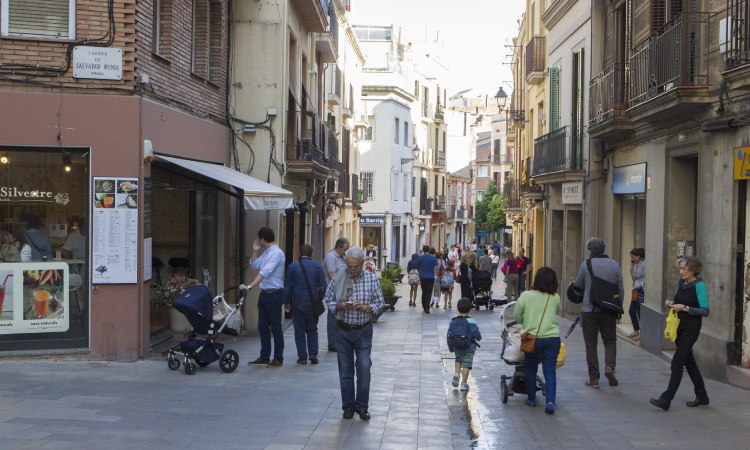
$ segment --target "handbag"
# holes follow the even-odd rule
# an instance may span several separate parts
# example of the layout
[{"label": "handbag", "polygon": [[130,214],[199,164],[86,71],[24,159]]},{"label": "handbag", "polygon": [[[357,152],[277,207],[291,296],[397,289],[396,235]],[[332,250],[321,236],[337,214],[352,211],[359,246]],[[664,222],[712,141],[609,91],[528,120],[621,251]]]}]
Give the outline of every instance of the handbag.
[{"label": "handbag", "polygon": [[[536,335],[530,332],[526,332],[521,334],[521,351],[525,353],[534,353],[535,349]],[[548,305],[550,297],[549,293],[547,299],[543,313],[540,318],[539,324],[537,328],[537,334],[540,327]]]},{"label": "handbag", "polygon": [[679,325],[680,321],[678,314],[671,307],[667,316],[664,331],[664,338],[668,340],[675,341],[677,336],[677,329]]},{"label": "handbag", "polygon": [[574,304],[582,304],[584,296],[584,291],[574,284],[576,283],[572,281],[569,285],[566,292],[567,297],[570,302]]},{"label": "handbag", "polygon": [[310,286],[302,260],[299,261],[305,281],[312,306],[313,316],[317,317],[321,315],[325,312],[325,307],[323,303],[323,296],[318,293],[318,296],[313,296],[311,287]]},{"label": "handbag", "polygon": [[557,354],[556,367],[558,369],[564,366],[565,362],[566,354],[566,345],[563,341],[560,346],[560,349],[558,355]]},{"label": "handbag", "polygon": [[586,263],[591,279],[591,288],[589,297],[593,305],[608,313],[618,315],[618,317],[624,313],[623,306],[623,300],[620,295],[619,290],[619,286],[616,284],[595,276],[592,267],[591,259],[587,259]]}]

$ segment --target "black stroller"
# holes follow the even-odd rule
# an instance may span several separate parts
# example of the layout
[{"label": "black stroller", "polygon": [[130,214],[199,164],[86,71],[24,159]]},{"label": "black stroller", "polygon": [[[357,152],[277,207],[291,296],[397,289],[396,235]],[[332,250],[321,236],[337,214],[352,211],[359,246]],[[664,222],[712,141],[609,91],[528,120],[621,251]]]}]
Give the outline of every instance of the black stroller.
[{"label": "black stroller", "polygon": [[490,272],[482,270],[476,272],[476,274],[472,283],[472,303],[475,309],[478,310],[483,306],[490,310],[494,310],[495,303],[492,299],[492,283],[493,281]]},{"label": "black stroller", "polygon": [[[520,350],[521,340],[521,326],[512,318],[515,301],[504,305],[500,312],[501,334],[503,344],[501,353],[501,357],[505,363],[511,366],[515,366],[514,372],[512,376],[501,375],[501,399],[502,403],[507,403],[508,397],[514,395],[514,393],[525,395],[527,392],[525,382],[525,354]],[[542,395],[546,395],[546,387],[544,382],[538,374],[536,380],[537,390],[542,392]],[[510,381],[510,390],[509,388],[508,381]]]},{"label": "black stroller", "polygon": [[[229,306],[223,297],[226,293],[239,287],[232,287],[227,289],[221,294],[213,298],[208,287],[201,285],[195,285],[186,289],[173,304],[175,308],[186,316],[193,329],[188,335],[188,339],[173,347],[168,351],[167,360],[170,370],[178,370],[180,366],[180,361],[177,357],[183,357],[183,361],[185,373],[189,375],[195,374],[198,366],[204,367],[218,360],[220,368],[224,373],[231,373],[238,367],[239,361],[238,353],[232,349],[224,350],[224,344],[216,342],[221,333],[233,336],[238,336],[238,330],[241,325],[241,308],[244,302],[245,292],[241,291],[235,307]],[[207,339],[197,338],[196,334],[207,335]]]}]

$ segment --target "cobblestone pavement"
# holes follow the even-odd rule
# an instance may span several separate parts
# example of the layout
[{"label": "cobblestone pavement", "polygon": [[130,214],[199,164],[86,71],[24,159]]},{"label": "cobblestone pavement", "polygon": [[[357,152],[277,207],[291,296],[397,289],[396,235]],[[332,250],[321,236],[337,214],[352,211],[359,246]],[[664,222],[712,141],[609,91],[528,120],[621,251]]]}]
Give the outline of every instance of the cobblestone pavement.
[{"label": "cobblestone pavement", "polygon": [[[586,373],[580,329],[569,338],[567,364],[558,371],[558,407],[555,416],[545,415],[542,407],[528,408],[518,394],[503,405],[500,400],[500,376],[514,370],[500,359],[499,311],[473,311],[484,337],[475,359],[468,394],[461,394],[451,386],[452,362],[444,341],[448,323],[455,311],[440,310],[428,315],[407,306],[408,285],[401,285],[395,312],[386,312],[375,326],[370,421],[342,420],[335,353],[322,352],[320,365],[297,366],[291,327],[286,330],[286,359],[283,368],[247,367],[246,362],[258,357],[259,339],[254,337],[223,341],[240,352],[241,366],[232,374],[223,374],[215,364],[199,369],[196,375],[188,376],[182,371],[170,371],[162,359],[133,362],[87,362],[64,360],[0,361],[0,449],[140,449],[144,448],[301,449],[446,449],[450,448],[607,449],[657,448],[746,449],[750,440],[750,392],[708,380],[711,406],[692,409],[683,404],[694,397],[687,377],[668,413],[649,406],[648,398],[659,394],[666,386],[670,364],[623,340],[619,340],[617,373],[621,386],[593,390],[583,386]],[[325,326],[322,320],[320,342],[325,343]],[[565,330],[570,323],[563,320],[560,325]]]}]

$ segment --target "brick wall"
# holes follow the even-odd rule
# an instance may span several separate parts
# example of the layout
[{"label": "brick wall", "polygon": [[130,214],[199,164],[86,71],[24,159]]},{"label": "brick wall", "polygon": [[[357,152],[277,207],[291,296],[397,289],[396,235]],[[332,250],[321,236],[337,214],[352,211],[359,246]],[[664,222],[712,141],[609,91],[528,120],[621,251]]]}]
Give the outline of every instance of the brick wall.
[{"label": "brick wall", "polygon": [[[59,77],[36,77],[30,83],[0,67],[0,90],[27,91],[57,91],[62,86],[67,92],[88,93],[138,92],[136,79],[141,73],[149,76],[150,85],[141,87],[141,94],[202,117],[209,117],[220,122],[224,120],[226,107],[227,48],[228,32],[227,28],[228,0],[195,0],[202,21],[195,36],[192,32],[193,16],[193,0],[161,0],[161,24],[162,30],[158,55],[153,48],[154,0],[114,0],[115,40],[112,46],[123,49],[123,80],[74,79],[71,69]],[[27,64],[55,67],[64,67],[66,50],[73,41],[46,39],[0,37],[0,64]],[[76,40],[97,39],[106,35],[109,25],[107,18],[108,0],[76,0]],[[193,61],[194,38],[198,41],[195,47],[200,50]]]}]

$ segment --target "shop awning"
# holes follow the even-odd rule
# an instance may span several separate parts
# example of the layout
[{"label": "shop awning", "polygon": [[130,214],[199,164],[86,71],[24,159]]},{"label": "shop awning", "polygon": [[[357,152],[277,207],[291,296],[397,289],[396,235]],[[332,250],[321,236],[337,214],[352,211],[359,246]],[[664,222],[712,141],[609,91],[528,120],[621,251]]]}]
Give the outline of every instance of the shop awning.
[{"label": "shop awning", "polygon": [[292,192],[283,189],[219,164],[192,160],[159,154],[155,154],[156,159],[173,164],[201,176],[207,177],[222,183],[228,184],[244,192],[244,204],[246,210],[269,210],[288,209],[294,207],[293,196]]}]

